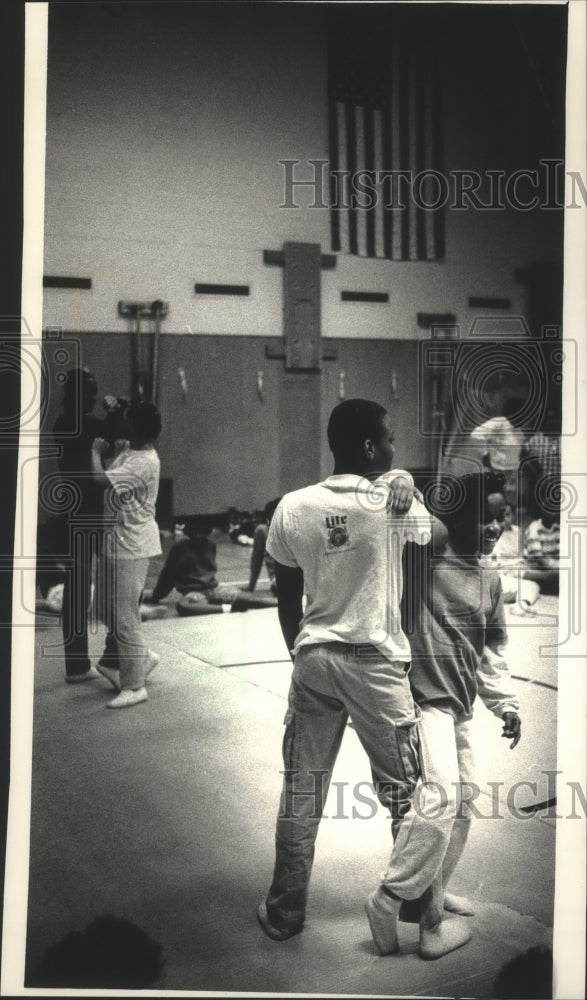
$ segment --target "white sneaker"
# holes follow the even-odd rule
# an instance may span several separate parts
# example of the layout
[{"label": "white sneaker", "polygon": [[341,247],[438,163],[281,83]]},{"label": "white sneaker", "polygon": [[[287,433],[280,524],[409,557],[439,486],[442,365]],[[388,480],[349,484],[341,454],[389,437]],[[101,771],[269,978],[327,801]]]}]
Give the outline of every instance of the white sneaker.
[{"label": "white sneaker", "polygon": [[148,697],[146,689],[147,688],[143,687],[136,690],[130,689],[123,689],[112,701],[108,703],[106,707],[111,709],[120,708],[127,708],[146,701]]},{"label": "white sneaker", "polygon": [[120,675],[120,670],[99,663],[96,668],[99,674],[110,682],[113,688],[119,691],[121,690]]}]

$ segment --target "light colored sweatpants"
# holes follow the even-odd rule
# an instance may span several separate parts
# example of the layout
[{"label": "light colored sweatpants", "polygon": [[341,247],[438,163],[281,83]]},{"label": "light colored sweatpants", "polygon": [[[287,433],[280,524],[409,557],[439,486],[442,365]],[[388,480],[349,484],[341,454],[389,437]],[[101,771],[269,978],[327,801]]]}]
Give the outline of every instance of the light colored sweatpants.
[{"label": "light colored sweatpants", "polygon": [[117,646],[121,688],[139,689],[143,686],[148,651],[143,639],[139,603],[147,575],[149,562],[148,558],[135,559],[116,556],[109,556],[106,563],[106,575],[109,599],[108,610],[109,646],[113,637]]},{"label": "light colored sweatpants", "polygon": [[421,709],[421,717],[419,725],[422,780],[415,793],[409,809],[398,830],[387,871],[381,879],[387,889],[402,899],[417,899],[437,879],[446,885],[463,852],[470,828],[471,814],[466,802],[471,796],[466,788],[475,780],[470,721],[455,721],[450,714],[430,705],[423,705]]}]

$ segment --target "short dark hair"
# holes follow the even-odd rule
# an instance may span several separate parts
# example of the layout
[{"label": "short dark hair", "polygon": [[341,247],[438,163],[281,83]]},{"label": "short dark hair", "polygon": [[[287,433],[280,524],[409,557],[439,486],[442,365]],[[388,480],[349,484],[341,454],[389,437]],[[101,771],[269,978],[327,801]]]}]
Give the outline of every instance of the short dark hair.
[{"label": "short dark hair", "polygon": [[140,441],[144,443],[155,440],[161,432],[162,428],[162,423],[160,414],[155,404],[149,401],[141,401],[133,400],[130,404],[127,411],[127,417]]},{"label": "short dark hair", "polygon": [[335,458],[352,458],[358,454],[365,440],[379,438],[381,431],[381,421],[387,412],[385,408],[376,402],[360,398],[344,400],[334,408],[330,416],[327,429],[328,444]]},{"label": "short dark hair", "polygon": [[470,473],[459,477],[451,475],[444,476],[430,485],[425,494],[425,500],[429,511],[449,528],[473,516],[480,517],[486,500],[489,495],[498,493],[503,495],[505,481],[504,476],[498,473],[488,471],[479,473]]}]

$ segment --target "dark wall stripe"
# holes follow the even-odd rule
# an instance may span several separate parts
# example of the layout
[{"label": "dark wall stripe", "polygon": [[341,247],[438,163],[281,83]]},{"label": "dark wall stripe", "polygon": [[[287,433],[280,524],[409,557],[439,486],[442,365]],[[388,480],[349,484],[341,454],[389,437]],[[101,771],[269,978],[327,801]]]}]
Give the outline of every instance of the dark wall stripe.
[{"label": "dark wall stripe", "polygon": [[511,299],[505,298],[479,297],[469,297],[468,302],[469,306],[475,308],[511,309],[512,305]]},{"label": "dark wall stripe", "polygon": [[341,291],[341,300],[351,302],[362,302],[385,303],[389,302],[389,293],[371,292],[363,292]]},{"label": "dark wall stripe", "polygon": [[248,296],[250,293],[250,287],[246,285],[218,284],[196,283],[195,288],[196,294],[209,295],[225,295]]},{"label": "dark wall stripe", "polygon": [[451,313],[440,314],[436,314],[419,312],[417,315],[417,322],[419,327],[423,329],[428,329],[433,325],[452,325],[456,323],[456,315]]},{"label": "dark wall stripe", "polygon": [[92,285],[92,279],[88,278],[60,276],[43,276],[43,287],[50,288],[66,288],[91,289]]}]

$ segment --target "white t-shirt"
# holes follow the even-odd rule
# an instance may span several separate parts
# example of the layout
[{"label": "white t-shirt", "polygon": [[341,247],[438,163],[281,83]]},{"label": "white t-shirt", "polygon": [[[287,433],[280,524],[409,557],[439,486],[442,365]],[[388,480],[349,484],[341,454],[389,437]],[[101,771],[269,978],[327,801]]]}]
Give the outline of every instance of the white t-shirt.
[{"label": "white t-shirt", "polygon": [[[106,515],[117,519],[111,529],[117,556],[138,559],[159,555],[162,551],[158,526],[155,520],[155,506],[158,493],[160,470],[160,461],[155,449],[139,450],[125,448],[114,460],[105,473],[112,486],[106,496]],[[105,524],[107,533],[110,525]]]},{"label": "white t-shirt", "polygon": [[353,474],[333,475],[322,482],[285,495],[273,515],[267,541],[267,550],[278,563],[303,570],[306,606],[294,652],[304,645],[340,641],[354,644],[367,643],[374,645],[389,659],[409,662],[411,658],[409,644],[401,628],[399,605],[403,587],[401,558],[405,541],[427,544],[431,536],[431,516],[419,500],[414,499],[407,514],[399,516],[388,510],[390,480],[400,475],[412,480],[408,473],[394,470],[373,481]]},{"label": "white t-shirt", "polygon": [[491,464],[494,469],[504,471],[517,470],[520,463],[521,449],[525,439],[525,435],[523,431],[516,427],[504,416],[497,416],[480,425],[471,432],[471,439],[480,449],[482,454],[489,454]]}]

